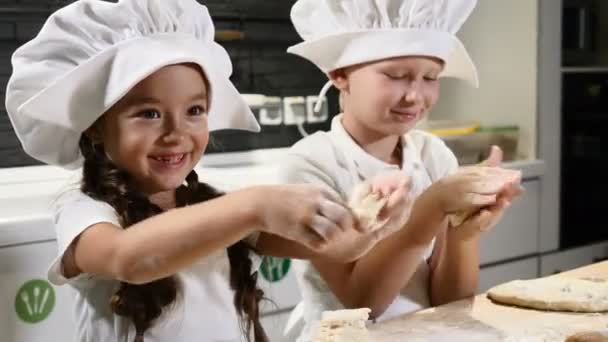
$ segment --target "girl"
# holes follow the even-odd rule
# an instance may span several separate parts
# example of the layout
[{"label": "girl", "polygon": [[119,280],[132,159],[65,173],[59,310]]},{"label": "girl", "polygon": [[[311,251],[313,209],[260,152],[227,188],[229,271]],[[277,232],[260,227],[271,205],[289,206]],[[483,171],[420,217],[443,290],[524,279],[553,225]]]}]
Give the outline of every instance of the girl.
[{"label": "girl", "polygon": [[[411,177],[410,195],[415,201],[407,224],[386,228],[379,234],[353,236],[349,243],[356,245],[367,239],[382,240],[358,260],[345,264],[320,256],[308,261],[298,261],[295,268],[304,299],[294,310],[287,327],[289,335],[301,333],[299,341],[306,341],[312,323],[321,318],[322,311],[344,308],[369,307],[373,318],[382,319],[473,295],[478,281],[480,232],[494,225],[512,200],[521,192],[519,172],[497,168],[501,160],[500,150],[494,147],[490,158],[480,166],[457,170],[457,159],[439,138],[414,129],[415,124],[427,115],[437,101],[439,94],[438,76],[455,76],[477,85],[476,69],[455,34],[475,7],[475,0],[405,0],[399,1],[353,0],[328,1],[298,0],[292,8],[292,22],[305,41],[287,50],[311,61],[327,74],[331,82],[339,91],[343,113],[333,118],[330,132],[319,132],[303,139],[291,148],[283,173],[286,182],[321,184],[336,197],[348,197],[354,185],[390,169]],[[381,192],[386,195],[404,191],[389,182]],[[469,218],[463,222],[448,219],[458,217]]]},{"label": "girl", "polygon": [[329,259],[351,260],[359,254],[356,250],[341,251],[329,247],[356,225],[349,211],[315,186],[307,185],[253,187],[225,195],[199,181],[194,169],[208,144],[209,131],[223,128],[259,130],[254,117],[230,81],[231,65],[226,51],[213,41],[214,29],[206,8],[193,0],[121,0],[116,3],[96,0],[81,0],[56,12],[47,20],[37,37],[17,50],[13,57],[13,72],[6,93],[7,112],[26,152],[43,162],[68,168],[83,167],[82,188],[62,197],[55,216],[59,254],[48,273],[54,284],[69,284],[75,295],[78,341],[200,341],[238,341],[253,336],[256,342],[267,341],[259,320],[258,303],[263,294],[256,286],[256,270],[248,254],[251,249],[264,254],[303,257],[326,252]]}]

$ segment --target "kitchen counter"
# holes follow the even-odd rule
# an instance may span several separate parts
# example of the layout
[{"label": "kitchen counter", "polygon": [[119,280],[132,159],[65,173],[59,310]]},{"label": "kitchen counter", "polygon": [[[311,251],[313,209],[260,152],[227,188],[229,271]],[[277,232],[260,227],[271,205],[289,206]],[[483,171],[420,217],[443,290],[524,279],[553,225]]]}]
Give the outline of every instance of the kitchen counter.
[{"label": "kitchen counter", "polygon": [[[0,245],[48,240],[54,238],[54,231],[47,228],[52,224],[52,205],[59,195],[78,186],[80,170],[69,171],[53,166],[29,166],[31,167],[0,168]],[[223,190],[228,191],[255,184],[270,184],[278,182],[278,161],[282,160],[288,149],[281,148],[246,152],[214,154],[205,156],[197,171],[201,180]],[[524,179],[541,177],[544,171],[544,162],[537,160],[504,163],[506,168],[521,169]]]},{"label": "kitchen counter", "polygon": [[[482,341],[486,342],[499,341],[519,342],[564,341],[565,337],[574,333],[587,330],[596,330],[608,327],[608,313],[598,314],[544,312],[494,304],[483,294],[470,299],[461,301],[403,316],[370,326],[371,340],[375,342],[420,342],[459,341]],[[585,277],[604,278],[608,280],[608,262],[602,262],[559,274],[553,277]]]}]

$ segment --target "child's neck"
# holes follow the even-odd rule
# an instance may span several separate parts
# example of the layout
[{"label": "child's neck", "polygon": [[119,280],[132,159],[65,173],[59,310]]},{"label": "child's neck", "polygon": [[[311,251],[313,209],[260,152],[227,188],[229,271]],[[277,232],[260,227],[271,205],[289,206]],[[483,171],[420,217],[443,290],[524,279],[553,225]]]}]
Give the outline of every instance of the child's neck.
[{"label": "child's neck", "polygon": [[344,117],[342,119],[342,124],[347,133],[351,136],[356,143],[369,154],[380,160],[390,164],[397,165],[401,168],[402,162],[402,150],[400,137],[396,135],[387,135],[367,129],[353,120],[349,120]]},{"label": "child's neck", "polygon": [[151,202],[159,207],[164,211],[175,208],[176,207],[175,190],[168,191],[160,192],[152,194],[148,197]]}]

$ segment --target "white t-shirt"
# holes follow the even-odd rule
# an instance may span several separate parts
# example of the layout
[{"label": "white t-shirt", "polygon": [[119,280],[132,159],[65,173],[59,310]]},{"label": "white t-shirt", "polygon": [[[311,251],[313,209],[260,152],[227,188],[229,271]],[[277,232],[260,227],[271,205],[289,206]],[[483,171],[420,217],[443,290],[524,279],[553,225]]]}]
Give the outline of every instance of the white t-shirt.
[{"label": "white t-shirt", "polygon": [[[347,200],[355,185],[384,171],[399,170],[398,166],[386,163],[369,154],[354,141],[341,124],[342,114],[333,118],[330,132],[318,132],[301,140],[291,148],[280,173],[284,183],[315,183],[323,186],[334,195]],[[419,196],[426,188],[441,178],[455,171],[458,166],[456,158],[442,140],[435,136],[418,130],[412,130],[402,137],[402,163],[401,170],[412,178],[412,198]],[[294,331],[302,331],[297,341],[307,342],[312,323],[320,319],[322,311],[343,309],[343,306],[311,263],[304,260],[294,260],[294,269],[302,294],[303,300],[294,311],[289,321],[295,327],[287,334],[294,337]],[[378,319],[380,321],[402,314],[419,310],[430,306],[428,290],[429,282],[429,268],[427,259],[431,256],[434,240],[429,247],[417,270],[408,284],[401,293]]]},{"label": "white t-shirt", "polygon": [[[60,285],[67,284],[75,299],[75,317],[77,325],[77,341],[82,342],[104,341],[133,342],[136,330],[130,321],[113,313],[110,307],[110,299],[119,287],[119,281],[103,279],[92,275],[83,274],[68,280],[63,276],[61,262],[62,256],[75,238],[92,225],[103,222],[107,222],[120,226],[116,212],[109,204],[95,200],[79,191],[75,191],[63,197],[56,211],[55,219],[59,256],[51,266],[47,276],[53,284]],[[240,326],[241,322],[233,303],[234,293],[229,284],[230,266],[226,250],[222,249],[177,273],[181,286],[181,292],[172,308],[160,317],[157,321],[144,335],[146,342],[192,341],[247,341]]]}]

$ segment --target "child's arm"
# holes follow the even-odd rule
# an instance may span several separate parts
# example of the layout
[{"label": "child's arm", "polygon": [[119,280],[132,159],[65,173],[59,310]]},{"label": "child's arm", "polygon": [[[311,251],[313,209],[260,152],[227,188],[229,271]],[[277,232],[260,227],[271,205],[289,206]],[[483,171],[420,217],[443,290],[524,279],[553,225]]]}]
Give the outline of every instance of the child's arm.
[{"label": "child's arm", "polygon": [[431,275],[429,285],[429,294],[432,307],[472,296],[477,288],[479,272],[479,236],[475,236],[470,239],[464,241],[460,241],[452,236],[456,230],[453,229],[443,229],[441,233],[437,236],[435,247],[430,262]]},{"label": "child's arm", "polygon": [[446,226],[447,222],[446,216],[436,215],[433,206],[433,198],[424,194],[416,200],[409,220],[405,227],[378,243],[366,254],[354,263],[343,264],[322,258],[312,259],[313,264],[338,298],[347,308],[368,307],[372,310],[371,317],[379,317],[392,302],[396,296],[416,271],[425,252],[438,230]]},{"label": "child's arm", "polygon": [[[327,258],[340,263],[349,263],[358,259],[368,251],[379,241],[385,237],[401,229],[409,216],[411,204],[408,194],[410,189],[410,178],[399,172],[382,173],[368,182],[369,190],[387,199],[383,204],[387,207],[379,213],[381,214],[377,221],[382,222],[382,227],[368,231],[360,227],[341,234],[340,238],[327,245],[321,253],[311,250],[296,242],[283,239],[279,236],[262,233],[257,241],[256,250],[259,254],[282,257],[288,257],[304,259]],[[367,225],[379,224],[367,222]]]},{"label": "child's arm", "polygon": [[[478,170],[464,169],[456,174],[445,178],[435,183],[415,201],[411,216],[404,228],[379,243],[363,257],[351,264],[341,266],[324,259],[314,259],[314,264],[337,297],[346,307],[369,307],[372,311],[372,316],[377,317],[389,306],[400,291],[409,281],[416,270],[428,245],[439,232],[447,228],[447,214],[461,210],[482,207],[496,203],[496,195],[504,186],[504,175],[511,172],[488,168]],[[463,262],[463,259],[452,259],[458,252],[465,253],[468,246],[460,245],[461,249],[451,249],[450,262]],[[445,262],[439,269],[439,279],[450,274],[449,264]],[[467,265],[472,265],[477,257],[473,254],[465,257],[472,261],[466,261]],[[466,281],[476,284],[476,274],[471,274]],[[445,239],[440,239],[439,246],[451,246],[446,244]],[[448,289],[451,283],[444,282],[446,287],[441,289]]]},{"label": "child's arm", "polygon": [[466,221],[460,226],[443,230],[437,238],[431,261],[431,280],[429,289],[431,302],[434,306],[469,297],[474,295],[478,285],[479,269],[479,245],[481,233],[490,229],[499,221],[512,200],[521,194],[522,190],[518,184],[514,184],[503,191],[496,204],[488,208],[483,209],[474,216]]},{"label": "child's arm", "polygon": [[162,213],[124,229],[109,223],[97,223],[85,230],[72,244],[63,257],[64,276],[71,277],[84,273],[134,283],[145,283],[174,274],[184,267],[215,251],[229,246],[249,235],[256,229],[282,236],[287,239],[296,240],[314,250],[320,249],[345,229],[326,217],[331,217],[352,226],[348,221],[349,211],[325,198],[322,192],[317,187],[293,185],[289,186],[261,186],[234,192],[212,200]]}]

